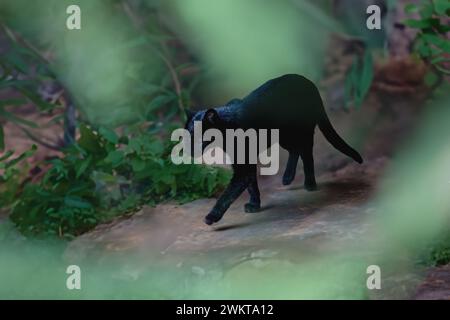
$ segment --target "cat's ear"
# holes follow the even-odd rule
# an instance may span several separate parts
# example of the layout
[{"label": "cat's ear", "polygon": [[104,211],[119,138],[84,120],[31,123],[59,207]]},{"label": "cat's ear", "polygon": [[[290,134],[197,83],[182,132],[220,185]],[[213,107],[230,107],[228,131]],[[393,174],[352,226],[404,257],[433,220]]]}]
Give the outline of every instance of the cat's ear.
[{"label": "cat's ear", "polygon": [[208,109],[205,113],[203,120],[205,122],[211,126],[216,126],[218,125],[220,121],[220,117],[216,110],[214,109]]},{"label": "cat's ear", "polygon": [[186,119],[189,120],[195,115],[195,112],[192,111],[188,109],[185,109]]}]

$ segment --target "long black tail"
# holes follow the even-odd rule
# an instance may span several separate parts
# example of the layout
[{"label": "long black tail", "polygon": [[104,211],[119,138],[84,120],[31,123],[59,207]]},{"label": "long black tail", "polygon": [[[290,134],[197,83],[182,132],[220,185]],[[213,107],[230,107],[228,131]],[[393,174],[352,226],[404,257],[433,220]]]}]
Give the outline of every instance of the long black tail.
[{"label": "long black tail", "polygon": [[321,131],[324,135],[327,140],[338,150],[350,157],[360,164],[364,162],[360,154],[346,143],[337,133],[330,122],[328,117],[324,111],[322,118],[319,122],[318,125]]}]

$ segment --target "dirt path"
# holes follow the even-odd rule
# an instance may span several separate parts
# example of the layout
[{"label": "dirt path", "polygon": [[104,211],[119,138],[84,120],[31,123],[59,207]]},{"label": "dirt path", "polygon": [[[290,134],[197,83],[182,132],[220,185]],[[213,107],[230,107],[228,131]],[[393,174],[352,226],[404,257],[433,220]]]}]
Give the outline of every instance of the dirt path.
[{"label": "dirt path", "polygon": [[[226,283],[240,279],[242,273],[252,275],[242,280],[250,286],[268,273],[273,274],[272,265],[276,270],[276,279],[288,269],[313,264],[332,279],[326,281],[333,293],[343,275],[346,288],[352,293],[337,291],[336,295],[324,296],[332,298],[346,297],[351,298],[409,298],[420,280],[419,275],[412,273],[403,274],[399,280],[397,272],[388,276],[383,292],[372,293],[361,289],[365,283],[367,265],[383,253],[363,240],[371,233],[370,216],[376,213],[376,208],[370,207],[370,200],[379,174],[386,164],[387,158],[378,158],[361,166],[350,164],[335,172],[322,174],[318,180],[320,190],[315,192],[305,192],[298,178],[292,187],[282,187],[278,176],[266,180],[262,189],[263,209],[260,213],[245,213],[243,207],[248,195],[243,195],[228,211],[221,222],[211,227],[204,224],[202,218],[214,203],[214,199],[203,199],[185,205],[165,204],[154,208],[146,207],[132,217],[101,226],[72,242],[66,253],[66,259],[76,263],[95,260],[97,265],[109,265],[112,257],[124,264],[120,277],[139,279],[155,264],[169,269],[174,277],[186,274],[206,279],[214,278]],[[335,259],[344,264],[356,257],[355,261],[345,267],[355,273],[351,275],[335,274],[328,269],[328,263],[336,263]],[[294,276],[294,282],[303,284],[310,274],[316,278],[316,271],[309,270],[304,274]],[[245,294],[242,288],[236,293],[238,297],[252,297],[252,292]],[[130,256],[139,257],[136,263],[126,264]],[[294,293],[292,297],[316,297]]]},{"label": "dirt path", "polygon": [[262,211],[257,213],[245,213],[243,208],[248,196],[243,194],[231,207],[221,221],[211,227],[204,224],[203,219],[209,208],[214,205],[215,199],[202,199],[184,205],[168,204],[160,205],[154,208],[146,207],[131,218],[101,226],[92,232],[78,238],[72,246],[86,249],[100,246],[106,250],[138,250],[150,247],[156,249],[162,254],[179,252],[204,253],[222,248],[239,247],[258,247],[269,241],[308,241],[312,239],[317,243],[323,240],[339,240],[350,239],[363,232],[364,228],[360,225],[365,213],[371,211],[364,207],[373,189],[372,181],[376,172],[367,172],[373,166],[369,164],[361,167],[350,165],[340,172],[322,175],[319,179],[320,190],[315,192],[306,192],[298,181],[289,187],[281,186],[281,177],[267,179],[261,191],[263,200]]},{"label": "dirt path", "polygon": [[[247,194],[242,195],[227,212],[222,221],[211,227],[203,224],[203,218],[214,203],[216,199],[202,199],[184,205],[163,204],[153,208],[147,206],[130,218],[123,218],[106,225],[98,226],[95,230],[76,239],[66,251],[66,259],[71,262],[94,261],[98,265],[108,265],[112,257],[124,265],[120,276],[137,281],[145,276],[146,270],[157,265],[165,269],[172,279],[163,286],[176,288],[176,282],[185,282],[186,275],[208,280],[209,287],[212,279],[215,286],[196,295],[187,294],[186,297],[207,298],[206,292],[211,292],[217,298],[274,298],[410,298],[421,281],[421,274],[407,268],[389,271],[384,274],[383,290],[372,292],[366,289],[367,266],[381,261],[384,248],[367,243],[366,239],[375,234],[369,218],[378,212],[371,201],[376,194],[379,181],[397,144],[413,125],[415,120],[414,110],[408,102],[392,104],[392,114],[385,117],[378,117],[380,104],[376,101],[371,101],[372,108],[359,113],[333,115],[333,123],[345,137],[350,133],[365,137],[365,163],[360,166],[349,161],[332,149],[319,133],[316,137],[315,154],[319,188],[317,192],[307,192],[302,188],[303,178],[301,167],[294,183],[288,187],[281,186],[281,175],[260,179],[263,211],[256,213],[245,213],[243,207],[248,198]],[[230,290],[218,295],[217,283]],[[403,257],[398,256],[392,264],[403,265]],[[284,294],[278,295],[273,291],[282,286]],[[139,257],[136,263],[127,263],[132,257]],[[352,131],[342,132],[342,128],[353,128]],[[183,287],[195,286],[195,282],[190,282]],[[279,284],[272,287],[271,281],[275,281]],[[266,283],[262,286],[258,292],[259,283]],[[396,112],[403,117],[395,117]],[[268,295],[268,288],[273,288]]]}]

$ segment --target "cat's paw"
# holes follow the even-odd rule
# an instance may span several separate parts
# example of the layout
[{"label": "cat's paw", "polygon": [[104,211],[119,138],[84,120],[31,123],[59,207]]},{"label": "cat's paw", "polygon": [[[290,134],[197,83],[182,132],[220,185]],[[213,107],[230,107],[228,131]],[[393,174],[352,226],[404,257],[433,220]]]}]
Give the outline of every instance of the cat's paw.
[{"label": "cat's paw", "polygon": [[210,214],[206,215],[208,216],[205,216],[204,220],[205,224],[209,225],[213,225],[212,224],[221,220],[221,217],[218,217],[214,215]]},{"label": "cat's paw", "polygon": [[317,184],[314,182],[312,183],[306,183],[304,184],[304,188],[308,191],[315,191],[319,188],[317,188]]},{"label": "cat's paw", "polygon": [[282,179],[282,184],[285,185],[290,185],[294,179],[296,177],[294,176],[288,176],[284,175]]},{"label": "cat's paw", "polygon": [[260,208],[261,210],[260,204],[251,203],[247,203],[246,205],[245,203],[244,209],[246,213],[254,213],[260,211]]}]

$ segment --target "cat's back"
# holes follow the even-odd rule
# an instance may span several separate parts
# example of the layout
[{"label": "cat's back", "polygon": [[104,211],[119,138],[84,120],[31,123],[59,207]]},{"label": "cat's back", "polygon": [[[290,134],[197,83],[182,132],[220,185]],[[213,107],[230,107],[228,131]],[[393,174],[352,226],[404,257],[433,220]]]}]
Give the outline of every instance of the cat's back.
[{"label": "cat's back", "polygon": [[253,91],[242,100],[243,118],[245,124],[257,126],[287,126],[307,122],[314,122],[318,116],[321,106],[321,99],[317,88],[312,81],[303,76],[296,74],[287,74],[268,81]]},{"label": "cat's back", "polygon": [[249,101],[263,99],[279,98],[284,97],[288,93],[308,93],[312,94],[316,89],[314,83],[305,77],[301,75],[297,74],[285,74],[285,75],[269,80],[254,90],[247,96],[243,99]]}]

